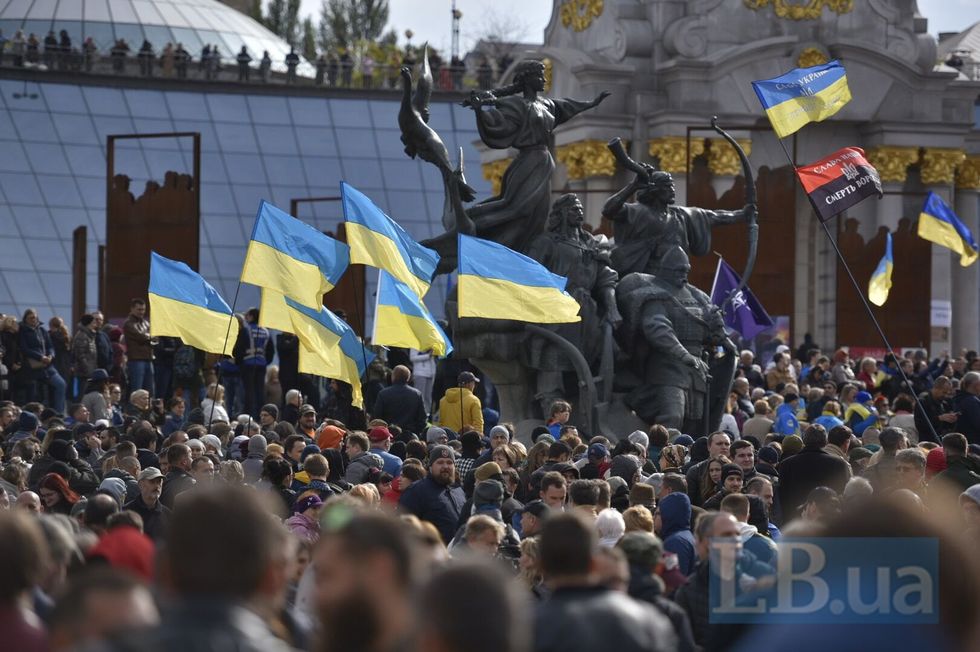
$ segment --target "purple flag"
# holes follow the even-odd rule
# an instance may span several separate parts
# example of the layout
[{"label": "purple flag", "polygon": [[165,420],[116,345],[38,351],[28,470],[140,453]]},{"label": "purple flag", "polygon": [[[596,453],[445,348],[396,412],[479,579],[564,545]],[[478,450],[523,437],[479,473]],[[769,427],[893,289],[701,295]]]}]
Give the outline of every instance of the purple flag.
[{"label": "purple flag", "polygon": [[747,286],[736,293],[732,300],[726,303],[729,294],[737,288],[740,282],[740,277],[723,259],[719,259],[711,294],[712,304],[724,308],[724,322],[728,328],[739,332],[744,339],[751,339],[760,333],[772,327],[774,323],[763,307]]}]

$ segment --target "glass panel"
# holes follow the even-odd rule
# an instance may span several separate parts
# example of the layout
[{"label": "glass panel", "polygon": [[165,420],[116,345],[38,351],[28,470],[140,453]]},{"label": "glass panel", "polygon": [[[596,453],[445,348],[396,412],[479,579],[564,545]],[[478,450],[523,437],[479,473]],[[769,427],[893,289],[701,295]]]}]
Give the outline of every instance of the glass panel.
[{"label": "glass panel", "polygon": [[288,211],[292,200],[309,196],[306,186],[293,186],[283,185],[281,186],[273,186],[272,189],[273,194],[271,199],[274,205],[281,207],[283,210]]},{"label": "glass panel", "polygon": [[12,0],[3,13],[4,17],[9,18],[15,18],[19,19],[25,17],[32,3],[32,0]]},{"label": "glass panel", "polygon": [[305,155],[324,155],[335,156],[337,152],[336,144],[334,142],[332,129],[320,127],[296,127],[295,129],[297,142],[299,142],[300,152]]},{"label": "glass panel", "polygon": [[53,29],[58,36],[60,41],[60,34],[63,29],[67,32],[71,41],[71,45],[73,49],[80,49],[84,39],[82,25],[81,21],[77,21],[57,20],[54,24]]},{"label": "glass panel", "polygon": [[62,316],[66,318],[70,315],[70,309],[68,305],[71,301],[71,274],[67,271],[61,274],[44,271],[39,273],[42,284],[49,299],[54,305],[51,306],[51,315],[55,315]]},{"label": "glass panel", "polygon": [[345,156],[366,157],[377,158],[377,149],[372,131],[367,129],[343,128],[336,128],[337,144],[337,150]]},{"label": "glass panel", "polygon": [[[399,131],[386,129],[376,129],[374,131],[377,150],[381,158],[395,159],[400,160],[409,160],[404,151],[404,145],[401,141]],[[456,150],[451,147],[449,143],[445,143],[449,152],[450,160],[455,163],[457,155]],[[338,129],[338,132],[342,133],[346,130]]]},{"label": "glass panel", "polygon": [[148,24],[153,25],[165,25],[166,23],[161,16],[154,5],[146,0],[133,0],[133,8],[135,9],[139,22],[145,26]]},{"label": "glass panel", "polygon": [[39,172],[53,174],[71,174],[66,162],[60,145],[52,144],[33,143],[27,147],[28,157],[34,171]]},{"label": "glass panel", "polygon": [[76,207],[82,205],[82,200],[72,176],[61,176],[45,175],[37,174],[37,180],[49,206]]},{"label": "glass panel", "polygon": [[156,2],[155,6],[157,10],[162,16],[164,23],[171,26],[187,27],[191,25],[170,1],[163,2]]},{"label": "glass panel", "polygon": [[[247,238],[241,226],[241,219],[236,216],[221,216],[213,215],[202,219],[202,225],[207,233],[209,240],[213,243],[225,246],[244,246],[247,242]],[[239,256],[243,259],[245,251],[240,251]]]},{"label": "glass panel", "polygon": [[423,194],[411,191],[387,190],[388,200],[393,212],[391,216],[412,235],[419,237],[416,232],[422,227],[423,231],[429,222],[428,208]]},{"label": "glass panel", "polygon": [[206,27],[216,30],[227,29],[226,22],[222,14],[212,10],[211,7],[200,2],[196,7],[199,15],[202,17],[202,22],[197,24]]},{"label": "glass panel", "polygon": [[339,192],[339,183],[344,178],[339,159],[323,157],[310,157],[304,156],[302,159],[306,172],[307,181],[310,186],[327,187],[331,187],[334,189],[327,195],[332,195]]},{"label": "glass panel", "polygon": [[242,124],[216,123],[214,126],[221,149],[225,152],[242,152],[255,153],[258,149],[255,139],[254,131],[251,125]]},{"label": "glass panel", "polygon": [[199,51],[203,48],[203,44],[198,36],[197,32],[191,29],[177,27],[173,27],[172,31],[177,42],[183,44],[184,48],[196,59],[199,55]]},{"label": "glass panel", "polygon": [[210,181],[224,183],[228,181],[224,165],[223,157],[218,153],[202,151],[201,158],[201,167],[206,179]]},{"label": "glass panel", "polygon": [[50,20],[54,18],[55,10],[57,6],[57,0],[34,0],[30,10],[26,17],[30,20]]},{"label": "glass panel", "polygon": [[0,29],[7,38],[12,38],[15,34],[17,30],[21,28],[23,21],[21,20],[0,20]]},{"label": "glass panel", "polygon": [[[38,306],[39,300],[46,303],[45,292],[35,271],[7,271],[3,273],[14,300],[19,306],[30,307]],[[42,315],[47,316],[42,308],[38,307]],[[30,264],[25,269],[34,269]]]},{"label": "glass panel", "polygon": [[181,173],[191,174],[192,171],[185,164],[179,151],[144,150],[144,155],[147,161],[149,168],[157,179],[163,179],[167,171],[175,171]]},{"label": "glass panel", "polygon": [[30,174],[0,173],[0,187],[3,191],[7,201],[12,204],[19,204],[38,205],[43,204],[43,199],[36,181],[34,175]]},{"label": "glass panel", "polygon": [[[170,132],[174,130],[172,121],[163,119],[140,119],[138,118],[133,120],[134,124],[135,132],[145,134]],[[165,140],[159,142],[163,143],[174,142]],[[161,147],[164,145],[159,145],[156,147]]]},{"label": "glass panel", "polygon": [[[201,132],[201,147],[202,153],[207,152],[216,152],[220,150],[215,132],[213,123],[209,122],[198,121],[182,119],[179,123],[181,130]],[[200,117],[207,118],[208,116],[206,110]]]},{"label": "glass panel", "polygon": [[[198,36],[202,43],[206,45],[220,45],[222,49],[225,47],[222,40],[216,31],[197,29]],[[199,58],[201,53],[193,53],[195,58]],[[224,55],[228,53],[220,53]]]},{"label": "glass panel", "polygon": [[[244,42],[242,38],[236,34],[225,32],[221,32],[220,35],[225,45],[221,51],[222,59],[230,61],[233,60],[240,50]],[[254,59],[256,54],[251,53]]]},{"label": "glass panel", "polygon": [[421,176],[418,170],[418,163],[417,163],[406,158],[404,162],[400,161],[389,161],[385,160],[380,162],[384,175],[385,185],[388,189],[401,190],[409,190],[416,191],[421,189]]},{"label": "glass panel", "polygon": [[[33,237],[58,238],[47,208],[43,206],[19,206],[12,212],[17,223],[17,227],[22,234],[28,234]],[[44,258],[33,258],[43,265],[47,262]]]},{"label": "glass panel", "polygon": [[[232,185],[232,191],[239,213],[243,215],[254,215],[261,201],[266,200],[271,201],[271,193],[269,189],[265,184],[257,183],[248,185]],[[288,210],[288,206],[280,207],[284,210]]]},{"label": "glass panel", "polygon": [[[22,242],[16,238],[2,238],[0,241],[0,267],[6,270],[17,269],[33,269],[33,263]],[[10,207],[16,211],[21,207]]]},{"label": "glass panel", "polygon": [[[373,124],[379,128],[397,128],[397,117],[400,106],[399,102],[380,100],[372,100],[369,103]],[[446,123],[430,123],[434,125],[442,125]]]},{"label": "glass panel", "polygon": [[111,19],[107,0],[85,0],[84,5],[84,19],[87,21],[109,22]]},{"label": "glass panel", "polygon": [[[122,149],[117,147],[115,151],[114,164],[114,174],[123,174],[133,179],[144,179],[148,178],[149,174],[143,154],[139,149]],[[141,188],[139,189],[132,189],[135,195]]]},{"label": "glass panel", "polygon": [[248,96],[247,100],[251,112],[252,122],[259,124],[281,125],[289,122],[289,108],[285,97]]},{"label": "glass panel", "polygon": [[343,167],[346,180],[360,190],[373,189],[382,189],[383,185],[379,163],[377,160],[369,159],[343,159]]},{"label": "glass panel", "polygon": [[191,4],[175,4],[174,8],[178,10],[185,18],[188,25],[198,28],[206,26],[207,24],[197,11],[196,7]]},{"label": "glass panel", "polygon": [[298,157],[292,156],[273,156],[265,155],[264,160],[269,180],[274,187],[280,184],[293,185],[305,185],[306,181],[303,167]]},{"label": "glass panel", "polygon": [[81,21],[84,2],[64,0],[58,3],[55,15],[56,21]]},{"label": "glass panel", "polygon": [[[150,42],[154,49],[158,58],[167,43],[173,43],[175,40],[169,28],[161,25],[144,25],[143,29],[146,37]],[[159,67],[159,60],[155,65],[156,67],[153,74],[157,75],[161,74]]]},{"label": "glass panel", "polygon": [[[354,127],[372,127],[369,103],[365,100],[356,100],[330,99],[332,119],[335,126]],[[395,114],[397,117],[397,110]]]},{"label": "glass panel", "polygon": [[295,155],[297,146],[293,130],[290,126],[274,126],[265,125],[256,127],[255,132],[258,138],[259,147],[259,151],[269,154],[284,154]]},{"label": "glass panel", "polygon": [[202,222],[204,215],[227,214],[236,212],[236,208],[231,193],[230,186],[223,184],[219,184],[206,182],[202,184],[201,202]]},{"label": "glass panel", "polygon": [[[106,143],[107,135],[113,135],[130,134],[134,132],[132,121],[128,118],[113,117],[93,116],[93,121],[98,134],[100,143]],[[115,149],[118,151],[121,149],[132,148],[132,143],[127,141],[116,141]]]},{"label": "glass panel", "polygon": [[130,47],[129,57],[135,57],[139,48],[141,47],[144,37],[142,29],[140,25],[131,23],[122,23],[116,22],[114,25],[115,34],[117,39],[123,38]]},{"label": "glass panel", "polygon": [[251,122],[244,97],[235,95],[223,94],[208,94],[206,97],[210,110],[212,119],[217,122],[230,122],[249,123]]},{"label": "glass panel", "polygon": [[19,141],[0,141],[0,150],[3,154],[0,158],[0,172],[31,172],[30,167],[26,153],[22,145]]},{"label": "glass panel", "polygon": [[112,16],[112,21],[118,25],[120,23],[126,23],[137,24],[139,21],[130,0],[110,0],[110,9]]},{"label": "glass panel", "polygon": [[59,112],[85,114],[87,115],[88,111],[84,104],[84,102],[80,87],[60,84],[44,84],[39,87],[48,106],[52,112]]},{"label": "glass panel", "polygon": [[266,183],[266,178],[264,168],[259,157],[254,154],[236,154],[226,153],[224,156],[228,175],[233,182],[242,183]]},{"label": "glass panel", "polygon": [[86,208],[104,211],[106,202],[106,190],[105,181],[101,179],[99,180],[91,179],[83,183],[79,182],[79,187],[82,197],[82,202]]},{"label": "glass panel", "polygon": [[84,32],[86,37],[91,36],[100,52],[109,52],[114,44],[114,33],[111,23],[104,22],[86,21],[84,24]]},{"label": "glass panel", "polygon": [[71,239],[74,229],[80,226],[90,227],[87,210],[79,208],[51,208],[50,213],[58,237],[65,239]]},{"label": "glass panel", "polygon": [[[47,271],[58,272],[62,271],[66,272],[70,271],[69,260],[59,239],[45,240],[24,239],[25,244],[31,254],[32,259],[40,263],[39,267]],[[70,290],[70,277],[65,284],[66,290]]]},{"label": "glass panel", "polygon": [[105,158],[101,147],[93,146],[82,146],[66,145],[64,148],[66,158],[73,173],[77,175],[97,177],[104,180],[105,170]]},{"label": "glass panel", "polygon": [[96,145],[100,145],[104,141],[100,141],[93,127],[92,121],[88,116],[72,115],[57,115],[54,122],[59,135],[63,143]]},{"label": "glass panel", "polygon": [[[51,28],[52,22],[49,18],[49,20],[25,20],[24,29],[25,36],[29,36],[32,33],[36,35],[39,40],[43,42],[43,39]],[[42,44],[41,48],[43,53],[43,44]]]},{"label": "glass panel", "polygon": [[23,141],[57,142],[58,140],[53,124],[47,112],[35,110],[30,112],[24,111],[11,111],[10,114]]},{"label": "glass panel", "polygon": [[163,93],[156,91],[134,90],[125,90],[124,94],[131,115],[143,118],[160,118],[169,119],[170,117]]},{"label": "glass panel", "polygon": [[287,99],[293,123],[297,125],[318,126],[328,126],[331,122],[330,112],[327,99],[309,98],[301,98],[291,97]]}]

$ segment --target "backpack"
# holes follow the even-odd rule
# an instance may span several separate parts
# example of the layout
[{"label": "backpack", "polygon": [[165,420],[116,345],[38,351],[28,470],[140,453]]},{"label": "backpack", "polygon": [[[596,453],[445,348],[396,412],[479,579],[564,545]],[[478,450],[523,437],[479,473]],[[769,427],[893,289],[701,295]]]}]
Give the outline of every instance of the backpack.
[{"label": "backpack", "polygon": [[188,345],[181,345],[174,355],[173,370],[175,377],[187,379],[188,378],[193,378],[199,373],[199,369],[196,352],[194,348]]}]

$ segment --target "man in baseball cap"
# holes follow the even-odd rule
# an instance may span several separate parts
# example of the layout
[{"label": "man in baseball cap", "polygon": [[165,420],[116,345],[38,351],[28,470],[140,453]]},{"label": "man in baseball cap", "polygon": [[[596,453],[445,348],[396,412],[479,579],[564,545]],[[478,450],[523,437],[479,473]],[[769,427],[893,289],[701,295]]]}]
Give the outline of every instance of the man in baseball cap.
[{"label": "man in baseball cap", "polygon": [[389,430],[383,426],[373,427],[369,432],[368,436],[370,443],[370,448],[369,452],[379,456],[383,461],[383,471],[395,478],[401,474],[402,460],[389,452],[391,442],[393,438]]},{"label": "man in baseball cap", "polygon": [[315,408],[309,404],[303,404],[299,409],[299,415],[297,423],[297,431],[305,435],[311,440],[315,440],[316,432],[316,420],[317,416]]},{"label": "man in baseball cap", "polygon": [[171,512],[160,501],[165,476],[157,467],[148,467],[139,472],[138,479],[140,495],[132,501],[124,505],[124,510],[131,510],[139,514],[143,520],[143,529],[145,534],[158,543],[162,541],[165,528]]}]

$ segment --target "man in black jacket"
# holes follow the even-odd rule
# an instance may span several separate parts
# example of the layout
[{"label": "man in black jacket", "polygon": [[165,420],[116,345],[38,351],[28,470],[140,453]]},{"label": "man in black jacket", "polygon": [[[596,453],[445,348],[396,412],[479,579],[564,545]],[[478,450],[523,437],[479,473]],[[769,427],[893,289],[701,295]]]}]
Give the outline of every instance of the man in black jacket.
[{"label": "man in black jacket", "polygon": [[823,450],[828,443],[827,431],[821,425],[810,425],[803,435],[804,448],[801,452],[782,461],[779,467],[780,479],[778,491],[783,513],[783,522],[787,522],[799,516],[799,508],[803,503],[811,490],[818,486],[828,486],[840,495],[851,476],[851,466],[840,457]]},{"label": "man in black jacket", "polygon": [[141,471],[138,477],[139,495],[133,500],[124,505],[124,509],[133,511],[139,514],[143,521],[143,532],[157,543],[161,543],[164,539],[166,527],[170,517],[171,510],[161,504],[160,500],[164,479],[164,475],[155,467],[150,467]]},{"label": "man in black jacket", "polygon": [[670,621],[655,607],[636,601],[624,594],[598,585],[597,567],[598,542],[594,524],[577,514],[567,513],[551,516],[542,527],[539,545],[541,564],[547,585],[553,590],[552,597],[538,608],[536,618],[534,652],[575,652],[609,649],[618,652],[650,652],[676,649],[677,639]]},{"label": "man in black jacket", "polygon": [[[932,441],[938,444],[944,435],[954,430],[958,417],[954,410],[951,399],[953,389],[951,380],[945,376],[940,376],[935,381],[932,388],[927,392],[922,393],[919,398],[922,409],[917,406],[915,412],[915,423],[919,441]],[[932,430],[928,425],[932,424]]]},{"label": "man in black jacket", "polygon": [[953,407],[957,414],[956,430],[965,436],[970,444],[980,444],[980,372],[968,372],[962,379],[959,390],[953,400]]},{"label": "man in black jacket", "polygon": [[412,432],[418,435],[424,432],[427,417],[421,392],[408,384],[411,377],[411,372],[406,366],[398,365],[391,371],[392,385],[380,391],[371,414],[372,418],[385,420],[389,425],[397,425],[404,431]]},{"label": "man in black jacket", "polygon": [[169,469],[164,481],[163,489],[159,501],[172,510],[176,496],[193,486],[196,482],[190,474],[192,460],[190,448],[186,444],[178,443],[170,446],[167,450],[167,460]]}]

